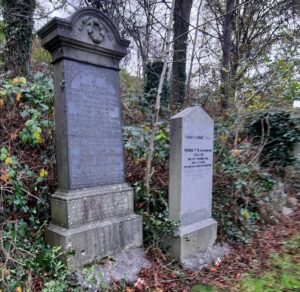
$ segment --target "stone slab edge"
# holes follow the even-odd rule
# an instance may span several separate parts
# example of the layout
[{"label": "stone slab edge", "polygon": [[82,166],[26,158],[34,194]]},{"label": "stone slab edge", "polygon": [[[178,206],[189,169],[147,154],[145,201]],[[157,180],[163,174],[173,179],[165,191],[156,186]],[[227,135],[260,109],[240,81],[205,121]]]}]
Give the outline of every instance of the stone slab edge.
[{"label": "stone slab edge", "polygon": [[123,191],[130,191],[133,189],[126,183],[120,183],[118,184],[106,185],[94,187],[77,189],[73,190],[57,190],[51,197],[60,199],[71,200],[82,198],[82,196],[83,192],[85,197],[103,195],[110,193],[115,193]]},{"label": "stone slab edge", "polygon": [[51,198],[51,204],[52,223],[67,228],[74,228],[91,222],[108,219],[113,217],[130,215],[134,212],[133,203],[133,190],[127,190],[120,192],[110,193],[93,196],[87,196],[86,198],[84,191],[82,194],[82,198],[73,199],[67,198],[63,199],[59,199],[55,197]]},{"label": "stone slab edge", "polygon": [[142,229],[142,217],[133,213],[132,215],[115,218],[108,220],[90,223],[76,228],[70,229],[63,228],[51,223],[45,233],[45,240],[52,246],[61,246],[64,253],[62,260],[67,264],[69,268],[76,268],[99,260],[105,256],[111,255],[123,249],[141,247],[143,242]]},{"label": "stone slab edge", "polygon": [[129,215],[133,213],[133,189],[125,183],[113,185],[103,186],[66,191],[60,190],[56,191],[51,197],[51,204],[52,223],[59,226],[67,228],[73,228],[95,221],[104,220],[112,217]]},{"label": "stone slab edge", "polygon": [[180,227],[175,237],[171,239],[172,243],[172,246],[170,251],[172,256],[176,259],[181,262],[186,258],[197,252],[203,251],[210,247],[214,244],[217,237],[217,222],[212,218],[204,220],[187,226]]}]

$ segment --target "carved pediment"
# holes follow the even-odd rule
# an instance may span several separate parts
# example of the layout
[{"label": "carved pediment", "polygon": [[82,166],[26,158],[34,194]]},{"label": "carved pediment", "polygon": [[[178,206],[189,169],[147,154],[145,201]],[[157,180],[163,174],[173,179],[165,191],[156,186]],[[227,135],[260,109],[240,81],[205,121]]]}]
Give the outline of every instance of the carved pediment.
[{"label": "carved pediment", "polygon": [[93,10],[93,14],[87,12],[91,12],[88,10],[74,17],[71,23],[72,27],[72,36],[78,40],[112,50],[118,49],[118,43],[121,39],[116,29],[109,19],[104,15],[98,11]]},{"label": "carved pediment", "polygon": [[[44,47],[50,51],[54,51],[57,46],[68,45],[76,46],[97,51],[109,51],[105,54],[111,54],[124,55],[126,54],[129,43],[128,41],[121,38],[115,26],[107,16],[98,10],[93,8],[82,8],[77,11],[68,19],[55,18],[38,31],[38,35],[42,38],[42,43]],[[93,46],[93,48],[89,48],[89,46]]]},{"label": "carved pediment", "polygon": [[104,41],[105,37],[104,25],[101,22],[101,21],[96,18],[91,16],[87,16],[82,19],[80,24],[79,25],[78,30],[83,33],[87,34],[92,41],[96,44],[99,44]]}]

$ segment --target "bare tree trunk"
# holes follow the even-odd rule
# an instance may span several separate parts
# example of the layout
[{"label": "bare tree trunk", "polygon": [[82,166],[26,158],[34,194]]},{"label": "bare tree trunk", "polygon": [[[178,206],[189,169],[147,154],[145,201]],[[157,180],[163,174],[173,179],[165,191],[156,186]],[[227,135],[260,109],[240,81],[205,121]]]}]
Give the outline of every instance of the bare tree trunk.
[{"label": "bare tree trunk", "polygon": [[192,5],[193,0],[175,0],[174,17],[173,34],[174,49],[172,69],[172,79],[171,83],[172,105],[176,103],[183,103],[185,96],[186,70],[187,43],[188,37],[190,17]]},{"label": "bare tree trunk", "polygon": [[[160,105],[161,95],[166,74],[168,64],[170,56],[170,46],[171,30],[173,19],[175,0],[172,0],[172,4],[171,9],[168,26],[167,29],[166,44],[163,55],[163,67],[159,82],[156,100],[155,112],[154,117],[152,129],[149,145],[148,152],[146,169],[145,174],[145,186],[148,196],[150,192],[150,185],[152,166],[154,147],[155,136],[157,131],[159,118]],[[148,204],[147,209],[149,213],[149,206]]]},{"label": "bare tree trunk", "polygon": [[[191,55],[191,59],[188,74],[188,78],[186,87],[185,100],[185,105],[188,105],[188,103],[190,96],[191,78],[192,71],[194,58],[195,56],[196,46],[198,35],[198,29],[196,29],[194,38],[193,43],[192,51]],[[201,0],[198,7],[197,13],[196,28],[198,28],[199,24],[200,15],[200,11],[202,6],[203,0]]]},{"label": "bare tree trunk", "polygon": [[223,54],[221,72],[221,96],[222,94],[221,105],[222,109],[226,109],[228,106],[228,102],[230,94],[230,68],[231,62],[232,40],[232,28],[233,16],[234,4],[234,0],[226,0],[226,11],[223,28],[223,39],[222,48]]},{"label": "bare tree trunk", "polygon": [[4,57],[4,63],[5,70],[9,71],[12,76],[30,75],[30,66],[32,42],[32,34],[34,22],[33,19],[33,14],[36,7],[36,0],[18,0],[14,1],[8,0],[0,0],[0,3],[3,15],[4,29],[5,41],[6,39]]}]

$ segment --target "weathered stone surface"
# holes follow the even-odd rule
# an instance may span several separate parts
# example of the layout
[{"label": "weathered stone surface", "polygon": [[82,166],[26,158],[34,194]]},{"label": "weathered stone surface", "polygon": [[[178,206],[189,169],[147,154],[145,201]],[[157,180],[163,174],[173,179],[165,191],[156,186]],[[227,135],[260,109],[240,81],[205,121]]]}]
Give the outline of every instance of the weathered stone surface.
[{"label": "weathered stone surface", "polygon": [[300,108],[300,101],[298,100],[294,100],[293,104],[293,108]]},{"label": "weathered stone surface", "polygon": [[58,189],[51,199],[52,222],[46,233],[46,239],[50,244],[62,246],[64,251],[70,250],[75,251],[74,255],[65,256],[65,260],[69,266],[76,267],[89,263],[104,256],[109,255],[124,248],[142,246],[142,218],[133,213],[133,193],[131,188],[125,183],[120,98],[119,62],[126,54],[129,42],[121,38],[112,22],[97,9],[85,8],[79,10],[68,19],[55,18],[42,28],[38,33],[42,40],[42,45],[51,53],[54,67],[55,102],[56,146],[56,150],[58,181]]},{"label": "weathered stone surface", "polygon": [[84,289],[88,289],[88,291],[99,291],[99,287],[103,286],[104,284],[108,285],[116,281],[125,281],[131,283],[135,282],[138,278],[138,274],[142,268],[151,268],[151,263],[147,259],[144,250],[141,248],[134,248],[130,249],[125,249],[118,253],[113,256],[103,260],[99,263],[95,264],[92,269],[94,272],[92,275],[94,281],[90,281],[91,275],[86,275],[80,271],[76,272],[76,276],[78,284]]},{"label": "weathered stone surface", "polygon": [[[94,262],[102,257],[112,255],[117,251],[128,248],[132,248],[141,246],[142,238],[142,218],[134,214],[122,217],[115,217],[107,220],[94,222],[75,228],[67,229],[51,224],[46,231],[45,238],[47,242],[53,246],[61,246],[64,251],[71,252],[64,256],[64,260],[70,268],[76,268]],[[74,255],[71,253],[74,251]]]},{"label": "weathered stone surface", "polygon": [[211,219],[202,220],[196,223],[189,225],[180,227],[178,232],[175,235],[171,242],[171,253],[174,258],[181,262],[186,258],[200,251],[203,251],[210,247],[212,247],[216,239],[217,233],[217,224],[214,219],[210,218]]},{"label": "weathered stone surface", "polygon": [[126,55],[129,41],[121,38],[113,23],[107,16],[96,9],[88,8],[78,9],[69,19],[54,18],[37,32],[42,42],[42,46],[51,52],[54,64],[62,60],[71,60],[88,64],[98,65],[104,68],[119,69],[119,61]]},{"label": "weathered stone surface", "polygon": [[68,142],[66,146],[69,159],[69,164],[68,173],[60,173],[61,177],[60,182],[68,181],[68,187],[71,189],[91,187],[108,184],[120,183],[124,182],[124,174],[123,151],[122,134],[119,92],[120,85],[117,71],[104,68],[98,68],[94,66],[67,60],[68,61],[64,61],[65,83],[65,96]]},{"label": "weathered stone surface", "polygon": [[129,42],[121,38],[110,20],[96,9],[86,8],[77,11],[69,20],[55,18],[39,31],[43,46],[51,52],[54,66],[56,141],[58,173],[58,188],[67,190],[72,189],[93,187],[101,185],[120,183],[124,182],[124,169],[120,101],[119,62],[126,54]]},{"label": "weathered stone surface", "polygon": [[213,160],[213,120],[199,107],[195,107],[186,109],[180,113],[172,117],[171,122],[171,142],[170,165],[170,219],[180,221],[181,225],[188,225],[203,219],[211,218],[212,198],[212,182]]},{"label": "weathered stone surface", "polygon": [[179,221],[180,225],[178,233],[178,237],[173,240],[172,248],[173,256],[182,261],[187,256],[197,251],[205,249],[212,245],[216,238],[216,231],[217,225],[214,219],[211,218],[212,202],[213,151],[213,121],[201,107],[192,107],[184,110],[171,118],[171,133],[170,172],[169,195],[169,214],[171,220]]},{"label": "weathered stone surface", "polygon": [[282,208],[282,215],[286,216],[290,216],[294,211],[293,209],[285,206]]},{"label": "weathered stone surface", "polygon": [[215,263],[218,259],[222,259],[225,255],[228,255],[231,249],[231,247],[230,246],[226,244],[222,245],[221,244],[217,244],[213,246],[204,251],[200,251],[192,254],[191,256],[185,258],[182,262],[182,266],[187,269],[198,271]]},{"label": "weathered stone surface", "polygon": [[126,184],[120,184],[118,185],[100,186],[98,187],[85,189],[66,191],[58,191],[51,197],[51,205],[52,223],[65,228],[72,228],[80,226],[90,222],[107,219],[118,216],[125,216],[133,213],[133,190]]}]

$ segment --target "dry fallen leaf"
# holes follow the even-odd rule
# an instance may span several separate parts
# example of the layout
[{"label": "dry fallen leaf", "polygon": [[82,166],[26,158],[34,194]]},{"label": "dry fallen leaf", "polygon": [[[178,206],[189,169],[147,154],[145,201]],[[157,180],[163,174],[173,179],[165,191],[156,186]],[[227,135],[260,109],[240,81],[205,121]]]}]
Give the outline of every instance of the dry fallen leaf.
[{"label": "dry fallen leaf", "polygon": [[22,95],[20,92],[16,94],[16,102],[20,102]]},{"label": "dry fallen leaf", "polygon": [[4,99],[1,98],[0,101],[0,108],[4,107]]}]

